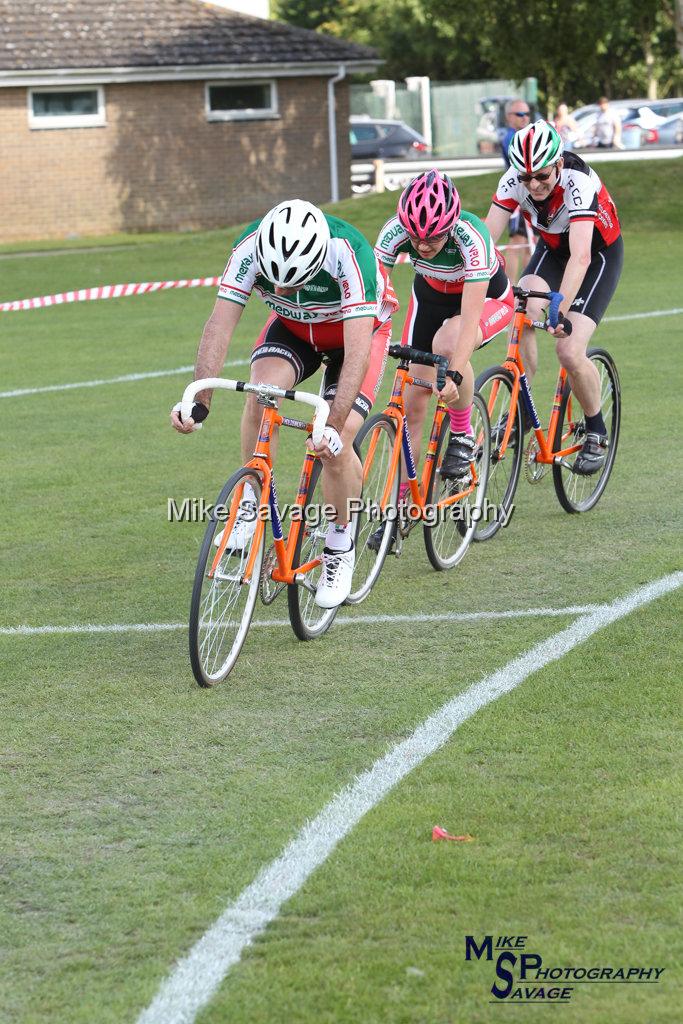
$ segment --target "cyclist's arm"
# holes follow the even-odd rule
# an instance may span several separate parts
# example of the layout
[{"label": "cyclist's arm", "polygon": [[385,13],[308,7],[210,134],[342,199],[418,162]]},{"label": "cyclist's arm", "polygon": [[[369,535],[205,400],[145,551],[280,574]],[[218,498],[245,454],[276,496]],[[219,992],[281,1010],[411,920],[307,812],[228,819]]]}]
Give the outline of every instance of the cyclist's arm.
[{"label": "cyclist's arm", "polygon": [[344,357],[338,383],[336,395],[332,404],[328,424],[336,429],[341,434],[369,366],[374,322],[373,317],[360,317],[345,320],[343,324],[344,348]]},{"label": "cyclist's arm", "polygon": [[592,259],[591,246],[594,224],[593,220],[582,219],[570,223],[569,232],[569,244],[570,254],[559,289],[564,297],[559,309],[561,315],[565,317],[579,290]]},{"label": "cyclist's arm", "polygon": [[[465,282],[463,289],[460,316],[447,321],[440,329],[447,341],[450,333],[453,337],[452,349],[447,352],[449,358],[449,368],[463,374],[466,366],[479,342],[479,325],[488,288],[489,281]],[[457,337],[453,329],[457,321],[458,326]]]},{"label": "cyclist's arm", "polygon": [[[244,307],[234,302],[218,298],[211,314],[204,327],[197,353],[194,378],[196,380],[207,377],[215,377],[220,375],[234,331],[241,317]],[[196,401],[201,402],[209,408],[213,392],[206,390],[198,393]]]},{"label": "cyclist's arm", "polygon": [[492,203],[486,217],[484,222],[490,233],[494,244],[498,241],[510,221],[511,212],[502,208],[494,203]]},{"label": "cyclist's arm", "polygon": [[[241,315],[243,307],[231,301],[217,299],[213,310],[205,325],[199,345],[196,359],[194,379],[219,376],[222,369],[230,340]],[[179,411],[175,408],[171,410],[171,424],[179,432],[184,434],[191,433],[194,428],[194,419],[181,420]],[[194,402],[210,407],[212,391],[204,390],[197,394]]]}]

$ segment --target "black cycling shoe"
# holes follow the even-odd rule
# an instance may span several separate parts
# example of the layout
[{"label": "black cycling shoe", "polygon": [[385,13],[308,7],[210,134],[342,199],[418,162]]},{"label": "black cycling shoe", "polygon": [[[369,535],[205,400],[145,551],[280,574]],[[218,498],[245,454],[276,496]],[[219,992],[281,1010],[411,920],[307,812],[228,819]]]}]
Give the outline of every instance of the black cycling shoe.
[{"label": "black cycling shoe", "polygon": [[606,461],[608,448],[608,436],[588,431],[581,449],[578,453],[572,468],[574,473],[581,475],[593,475],[601,469]]},{"label": "black cycling shoe", "polygon": [[[369,536],[366,545],[370,550],[377,552],[379,551],[384,534],[386,523],[383,523]],[[396,522],[394,521],[391,527],[391,540],[389,550],[393,547],[396,537]]]},{"label": "black cycling shoe", "polygon": [[465,433],[451,433],[448,445],[440,467],[440,473],[442,477],[458,480],[464,486],[471,481],[471,475],[470,464],[473,459],[476,446],[474,438],[470,435]]}]

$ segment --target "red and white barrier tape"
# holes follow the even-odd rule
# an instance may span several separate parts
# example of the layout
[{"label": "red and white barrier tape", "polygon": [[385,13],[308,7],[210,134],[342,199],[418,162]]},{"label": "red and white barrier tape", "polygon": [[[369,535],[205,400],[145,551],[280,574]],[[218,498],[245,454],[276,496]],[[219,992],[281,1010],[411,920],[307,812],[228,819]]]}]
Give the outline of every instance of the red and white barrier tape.
[{"label": "red and white barrier tape", "polygon": [[[71,303],[125,297],[173,289],[205,287],[217,287],[222,278],[216,276],[201,278],[109,285],[87,288],[31,298],[0,303],[0,312],[10,312],[42,308]],[[397,258],[397,263],[409,262],[408,254],[400,253]],[[501,250],[510,246],[499,246]]]},{"label": "red and white barrier tape", "polygon": [[205,278],[184,279],[172,281],[147,282],[100,286],[25,299],[0,303],[0,312],[8,312],[41,308],[70,303],[123,297],[179,288],[217,287],[221,277],[203,277]]}]

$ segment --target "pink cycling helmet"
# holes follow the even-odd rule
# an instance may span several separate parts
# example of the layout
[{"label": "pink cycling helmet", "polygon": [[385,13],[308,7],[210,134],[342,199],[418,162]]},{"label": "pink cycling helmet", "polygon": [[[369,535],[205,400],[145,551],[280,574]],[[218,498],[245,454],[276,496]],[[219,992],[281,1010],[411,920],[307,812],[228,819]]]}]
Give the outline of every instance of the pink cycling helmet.
[{"label": "pink cycling helmet", "polygon": [[422,240],[448,232],[459,219],[461,211],[461,202],[457,191],[450,178],[435,168],[414,178],[405,189],[400,198],[397,211],[399,220],[408,233]]}]

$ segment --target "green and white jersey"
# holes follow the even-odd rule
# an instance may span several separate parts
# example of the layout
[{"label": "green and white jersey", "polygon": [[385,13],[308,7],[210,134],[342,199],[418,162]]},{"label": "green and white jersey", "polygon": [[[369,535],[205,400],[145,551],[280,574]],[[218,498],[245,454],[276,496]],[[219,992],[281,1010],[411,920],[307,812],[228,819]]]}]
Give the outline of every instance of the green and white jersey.
[{"label": "green and white jersey", "polygon": [[460,218],[449,234],[445,244],[439,253],[431,259],[422,258],[413,247],[406,231],[397,216],[390,218],[381,229],[375,247],[375,253],[379,261],[389,268],[393,268],[400,254],[405,253],[417,274],[421,275],[436,290],[447,292],[459,292],[467,282],[489,281],[498,269],[499,261],[488,229],[480,218],[463,210]]},{"label": "green and white jersey", "polygon": [[339,323],[352,318],[372,317],[381,324],[389,319],[398,305],[392,286],[377,260],[369,243],[357,229],[343,220],[324,214],[330,229],[331,238],[325,262],[318,274],[295,294],[286,297],[275,295],[275,285],[257,271],[255,252],[255,235],[261,220],[253,221],[238,239],[228,261],[218,291],[219,297],[245,306],[253,290],[282,321],[301,326]]}]

